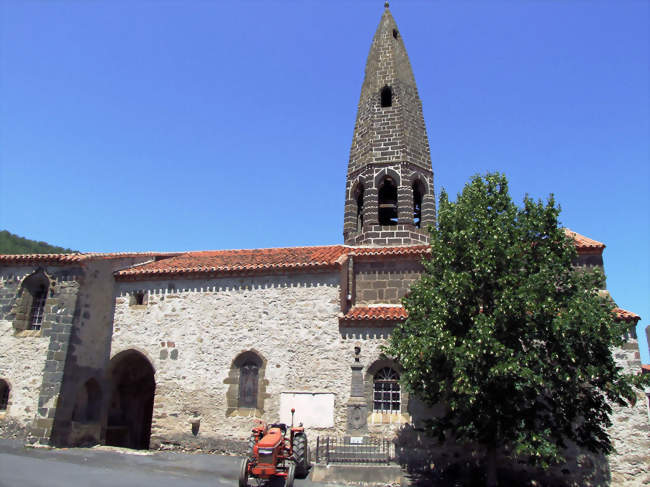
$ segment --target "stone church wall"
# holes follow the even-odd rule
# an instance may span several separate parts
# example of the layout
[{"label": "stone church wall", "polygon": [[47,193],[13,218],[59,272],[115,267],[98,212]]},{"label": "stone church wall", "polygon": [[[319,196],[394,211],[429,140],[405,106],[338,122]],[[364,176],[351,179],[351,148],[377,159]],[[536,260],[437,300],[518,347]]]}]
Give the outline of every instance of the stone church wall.
[{"label": "stone church wall", "polygon": [[[334,424],[329,427],[311,428],[309,434],[312,443],[318,434],[344,434],[347,422],[346,404],[350,394],[350,376],[355,344],[361,343],[363,361],[368,365],[378,358],[384,338],[370,331],[360,338],[339,332],[338,318],[340,311],[340,273],[325,273],[194,280],[118,283],[115,303],[115,320],[111,356],[129,349],[138,350],[149,359],[155,370],[156,385],[151,447],[171,447],[240,450],[248,438],[254,416],[272,423],[280,419],[279,405],[282,393],[302,391],[334,394]],[[238,387],[232,372],[233,363],[242,352],[255,352],[262,359],[260,396],[257,409],[241,409],[233,405],[233,388]],[[146,292],[145,305],[133,304],[133,292]],[[388,424],[375,429],[394,435],[395,425]],[[296,411],[296,422],[301,421],[301,411]]]},{"label": "stone church wall", "polygon": [[422,266],[419,260],[407,259],[395,259],[388,261],[384,260],[378,261],[356,260],[354,265],[355,275],[355,304],[360,305],[384,303],[400,303],[401,298],[408,292],[412,283],[419,279],[422,270]]},{"label": "stone church wall", "polygon": [[41,267],[50,280],[50,287],[44,311],[44,317],[41,330],[16,330],[17,316],[24,312],[21,308],[21,287],[23,280],[37,270],[36,266],[3,267],[0,272],[0,377],[6,380],[11,387],[7,411],[0,418],[0,437],[26,437],[32,424],[31,433],[36,441],[45,440],[51,431],[58,398],[70,331],[75,311],[75,303],[79,288],[80,269],[68,266]]},{"label": "stone church wall", "polygon": [[58,405],[53,433],[52,443],[61,446],[74,446],[100,443],[101,411],[87,411],[87,381],[95,381],[99,388],[98,397],[93,399],[99,403],[105,402],[110,390],[104,373],[109,360],[113,317],[115,283],[112,272],[151,259],[146,257],[132,257],[118,259],[101,259],[88,262],[84,265],[81,286],[76,305],[77,311],[72,329],[66,360],[60,398]]}]

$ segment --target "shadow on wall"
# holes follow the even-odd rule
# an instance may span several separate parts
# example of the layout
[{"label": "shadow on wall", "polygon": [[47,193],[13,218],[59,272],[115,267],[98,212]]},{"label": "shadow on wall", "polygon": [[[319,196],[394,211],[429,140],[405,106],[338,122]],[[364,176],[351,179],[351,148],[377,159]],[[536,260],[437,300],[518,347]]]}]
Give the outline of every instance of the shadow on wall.
[{"label": "shadow on wall", "polygon": [[[434,439],[426,435],[423,428],[416,428],[408,423],[398,431],[396,441],[396,454],[398,463],[407,470],[412,485],[416,486],[483,487],[486,481],[485,474],[484,450],[476,445],[462,445],[450,440],[441,445]],[[545,471],[540,469],[531,467],[521,461],[509,459],[501,451],[498,470],[499,485],[548,487],[579,486],[609,486],[611,479],[607,458],[602,455],[597,456],[571,447],[565,453],[566,463],[556,466]],[[414,424],[418,425],[417,419]]]}]

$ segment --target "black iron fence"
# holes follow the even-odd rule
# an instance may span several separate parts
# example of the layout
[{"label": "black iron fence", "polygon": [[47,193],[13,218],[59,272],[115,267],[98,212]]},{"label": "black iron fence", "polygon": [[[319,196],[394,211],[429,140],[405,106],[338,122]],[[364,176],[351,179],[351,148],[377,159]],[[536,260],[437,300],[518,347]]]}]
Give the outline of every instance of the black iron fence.
[{"label": "black iron fence", "polygon": [[383,438],[363,437],[352,437],[348,436],[340,438],[336,437],[328,437],[318,436],[317,441],[315,455],[315,462],[320,463],[388,463],[395,458],[395,448],[393,442]]}]

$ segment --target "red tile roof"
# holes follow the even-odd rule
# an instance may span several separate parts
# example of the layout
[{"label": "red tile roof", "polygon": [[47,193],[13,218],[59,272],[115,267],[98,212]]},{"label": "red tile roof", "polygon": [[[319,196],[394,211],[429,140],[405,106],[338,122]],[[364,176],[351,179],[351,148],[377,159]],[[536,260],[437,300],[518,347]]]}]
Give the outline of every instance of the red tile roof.
[{"label": "red tile roof", "polygon": [[159,279],[181,275],[194,274],[210,275],[238,273],[246,274],[273,271],[300,271],[339,267],[342,259],[348,253],[348,248],[341,245],[332,246],[298,247],[282,248],[231,250],[190,252],[167,259],[138,266],[116,272],[116,278],[121,280],[151,278]]},{"label": "red tile roof", "polygon": [[567,228],[563,228],[566,235],[574,240],[576,247],[578,251],[583,250],[598,250],[602,251],[605,247],[603,243],[589,238],[575,232]]},{"label": "red tile roof", "polygon": [[[385,320],[405,320],[408,316],[408,312],[404,307],[391,305],[380,305],[378,306],[359,306],[351,308],[345,315],[341,317],[341,321],[362,321]],[[634,313],[620,308],[614,308],[613,311],[615,315],[616,319],[628,322],[635,322],[641,318]]]},{"label": "red tile roof", "polygon": [[615,315],[616,319],[620,321],[631,322],[638,322],[641,317],[634,313],[617,307],[612,310]]},{"label": "red tile roof", "polygon": [[20,265],[33,264],[46,264],[61,265],[73,263],[78,263],[93,260],[101,260],[140,257],[162,258],[178,255],[180,253],[166,252],[117,252],[113,253],[83,253],[61,254],[14,254],[0,255],[0,264],[16,264]]},{"label": "red tile roof", "polygon": [[398,255],[403,256],[421,256],[430,253],[430,247],[427,245],[420,245],[416,246],[392,247],[355,247],[351,248],[349,255],[357,257],[372,256],[394,256]]},{"label": "red tile roof", "polygon": [[341,317],[341,321],[376,321],[380,320],[393,321],[400,321],[407,318],[408,314],[405,308],[401,306],[389,306],[359,306],[351,308],[345,315]]}]

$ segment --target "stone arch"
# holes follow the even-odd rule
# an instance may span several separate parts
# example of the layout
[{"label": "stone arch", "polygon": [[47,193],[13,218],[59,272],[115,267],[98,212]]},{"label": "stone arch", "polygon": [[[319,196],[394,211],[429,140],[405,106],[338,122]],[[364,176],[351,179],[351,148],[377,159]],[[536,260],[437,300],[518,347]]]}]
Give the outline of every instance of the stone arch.
[{"label": "stone arch", "polygon": [[373,180],[375,188],[379,189],[382,182],[387,176],[394,180],[396,186],[399,187],[401,184],[401,177],[399,173],[393,169],[388,167],[382,169],[375,175]]},{"label": "stone arch", "polygon": [[44,269],[40,268],[24,278],[21,284],[15,308],[15,314],[14,327],[16,331],[31,330],[40,330],[44,320],[47,300],[53,293],[53,286],[54,282],[46,273]]},{"label": "stone arch", "polygon": [[11,386],[7,380],[3,378],[0,378],[0,412],[4,412],[8,410],[10,396],[11,392]]},{"label": "stone arch", "polygon": [[93,376],[79,387],[75,400],[75,404],[73,409],[72,420],[77,422],[88,423],[99,421],[101,416],[102,398],[103,396],[101,387],[98,381]]},{"label": "stone arch", "polygon": [[263,355],[252,349],[239,353],[232,361],[228,376],[224,382],[228,384],[226,416],[240,415],[247,416],[260,416],[264,410],[264,401],[268,396],[265,389],[269,382],[265,380],[265,374],[267,362]]},{"label": "stone arch", "polygon": [[119,352],[111,359],[108,370],[108,378],[110,386],[110,398],[107,421],[105,443],[109,445],[140,449],[149,449],[155,389],[155,371],[149,359],[142,352],[132,349]]}]

